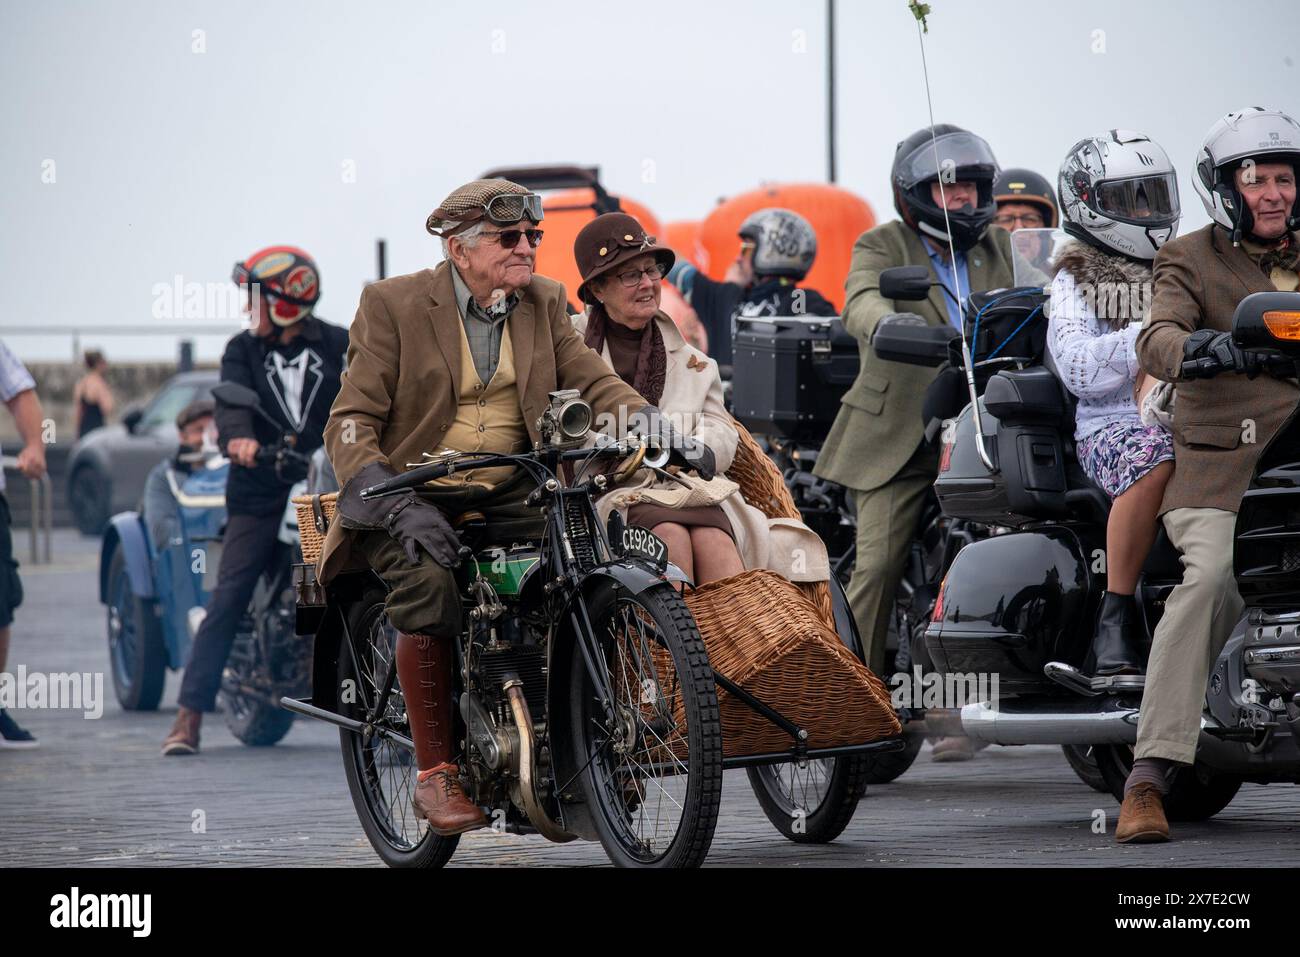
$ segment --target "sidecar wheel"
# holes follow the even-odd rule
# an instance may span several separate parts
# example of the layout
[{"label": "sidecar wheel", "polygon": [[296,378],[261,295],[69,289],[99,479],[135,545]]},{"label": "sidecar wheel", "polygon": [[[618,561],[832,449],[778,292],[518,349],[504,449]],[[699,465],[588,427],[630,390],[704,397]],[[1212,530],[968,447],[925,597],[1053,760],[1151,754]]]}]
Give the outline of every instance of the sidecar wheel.
[{"label": "sidecar wheel", "polygon": [[840,835],[850,822],[865,791],[869,766],[864,756],[808,760],[803,766],[793,762],[749,768],[747,772],[751,786],[766,816],[781,834],[795,843],[828,843]]},{"label": "sidecar wheel", "polygon": [[107,631],[112,678],[115,694],[122,708],[128,711],[156,711],[164,689],[167,659],[156,603],[139,598],[133,593],[123,552],[120,547],[113,554],[109,568]]},{"label": "sidecar wheel", "polygon": [[722,788],[722,734],[714,677],[703,641],[683,599],[666,583],[636,595],[612,583],[587,600],[587,609],[594,633],[596,664],[607,676],[614,700],[612,721],[606,714],[580,652],[573,654],[571,724],[582,784],[600,842],[616,866],[658,868],[699,867],[708,853],[717,820]]},{"label": "sidecar wheel", "polygon": [[[357,815],[369,842],[386,865],[395,868],[442,868],[458,847],[459,836],[438,837],[412,807],[417,770],[413,753],[376,733],[368,739],[349,730],[339,730],[346,779]],[[356,643],[359,671],[353,667],[353,656],[346,646],[339,648],[337,713],[364,721],[382,688],[397,635],[387,621],[383,593],[373,592],[346,609],[349,634]],[[400,687],[395,681],[385,712],[377,724],[407,737],[411,735]]]}]

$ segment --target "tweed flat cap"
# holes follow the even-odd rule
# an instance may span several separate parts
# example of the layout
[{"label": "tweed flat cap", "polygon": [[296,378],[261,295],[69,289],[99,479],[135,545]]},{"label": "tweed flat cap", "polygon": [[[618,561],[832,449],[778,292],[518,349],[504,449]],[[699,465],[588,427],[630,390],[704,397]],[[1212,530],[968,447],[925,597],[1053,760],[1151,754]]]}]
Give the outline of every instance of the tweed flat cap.
[{"label": "tweed flat cap", "polygon": [[[504,179],[482,179],[470,182],[454,190],[429,216],[426,222],[426,230],[435,236],[450,237],[462,231],[485,217],[485,205],[496,197],[512,195],[534,195],[525,187]],[[525,204],[522,200],[517,203],[497,204],[502,207],[497,212],[498,218],[509,219],[511,213],[517,213],[511,221],[517,221],[523,218],[525,213]]]}]

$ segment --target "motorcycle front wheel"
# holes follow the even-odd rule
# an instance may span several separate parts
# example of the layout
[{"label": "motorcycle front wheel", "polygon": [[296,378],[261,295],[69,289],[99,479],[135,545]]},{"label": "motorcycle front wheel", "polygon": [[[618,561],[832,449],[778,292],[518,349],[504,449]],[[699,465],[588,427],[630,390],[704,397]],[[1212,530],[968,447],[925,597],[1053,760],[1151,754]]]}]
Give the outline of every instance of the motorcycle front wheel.
[{"label": "motorcycle front wheel", "polygon": [[[410,730],[400,684],[394,679],[386,707],[369,734],[340,729],[340,738],[345,774],[358,818],[371,845],[384,863],[393,868],[439,868],[445,865],[457,848],[459,836],[439,837],[411,804],[418,775],[413,753],[404,746],[381,733],[389,730],[409,739]],[[375,592],[346,609],[349,633],[356,644],[353,653],[341,646],[338,661],[338,713],[366,723],[383,689],[396,642],[396,633],[387,618],[383,594]]]},{"label": "motorcycle front wheel", "polygon": [[702,638],[687,607],[671,586],[665,584],[634,594],[612,582],[586,603],[592,629],[594,665],[612,694],[608,713],[579,649],[573,653],[571,723],[575,751],[582,768],[580,778],[596,832],[611,861],[618,866],[658,868],[698,867],[707,855],[717,821],[722,789],[722,733],[714,678]]}]

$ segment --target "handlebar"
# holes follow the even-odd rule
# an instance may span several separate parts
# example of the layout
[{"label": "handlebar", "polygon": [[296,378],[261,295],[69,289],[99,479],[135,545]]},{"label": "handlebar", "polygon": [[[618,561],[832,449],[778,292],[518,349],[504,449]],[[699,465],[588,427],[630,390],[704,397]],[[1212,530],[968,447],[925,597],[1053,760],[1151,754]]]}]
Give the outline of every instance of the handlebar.
[{"label": "handlebar", "polygon": [[[1207,356],[1196,359],[1184,360],[1180,367],[1182,379],[1210,378],[1225,372],[1242,373],[1249,371],[1231,366],[1227,366],[1214,356]],[[1296,360],[1290,357],[1263,351],[1243,350],[1243,354],[1258,364],[1257,371],[1292,376],[1296,375]]]},{"label": "handlebar", "polygon": [[[359,496],[364,502],[416,487],[462,470],[490,468],[508,465],[522,467],[521,460],[537,461],[538,452],[519,454],[481,454],[461,456],[446,462],[436,462],[418,466],[400,475],[361,490]],[[572,461],[603,457],[625,457],[634,450],[626,443],[618,443],[603,447],[574,449],[561,451],[558,456],[560,461]]]}]

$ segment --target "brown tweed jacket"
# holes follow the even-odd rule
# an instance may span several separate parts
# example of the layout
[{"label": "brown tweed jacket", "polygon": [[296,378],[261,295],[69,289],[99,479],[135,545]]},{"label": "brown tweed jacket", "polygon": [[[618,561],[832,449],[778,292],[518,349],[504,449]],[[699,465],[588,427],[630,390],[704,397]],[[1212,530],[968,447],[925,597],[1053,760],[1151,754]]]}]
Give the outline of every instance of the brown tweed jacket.
[{"label": "brown tweed jacket", "polygon": [[[436,452],[453,421],[461,385],[460,321],[449,262],[433,268],[376,282],[364,288],[350,334],[347,364],[324,434],[325,447],[341,486],[371,461],[384,461],[401,473],[424,452]],[[507,320],[516,361],[517,389],[530,439],[538,441],[537,422],[547,404],[549,391],[577,388],[597,412],[618,416],[623,406],[630,415],[646,405],[645,400],[621,380],[583,341],[566,314],[564,285],[536,275]],[[318,567],[320,580],[325,583],[349,562],[350,536],[337,520],[328,531]]]},{"label": "brown tweed jacket", "polygon": [[[1262,375],[1251,381],[1241,374],[1225,373],[1214,378],[1178,382],[1174,414],[1175,473],[1167,487],[1161,512],[1184,507],[1210,507],[1236,512],[1260,453],[1296,407],[1300,392],[1295,382]],[[1274,286],[1242,248],[1233,246],[1222,229],[1212,225],[1171,241],[1160,250],[1154,262],[1154,295],[1151,310],[1136,343],[1140,365],[1150,374],[1166,381],[1178,381],[1185,338],[1196,329],[1230,330],[1235,306],[1250,293],[1274,290]]]}]

